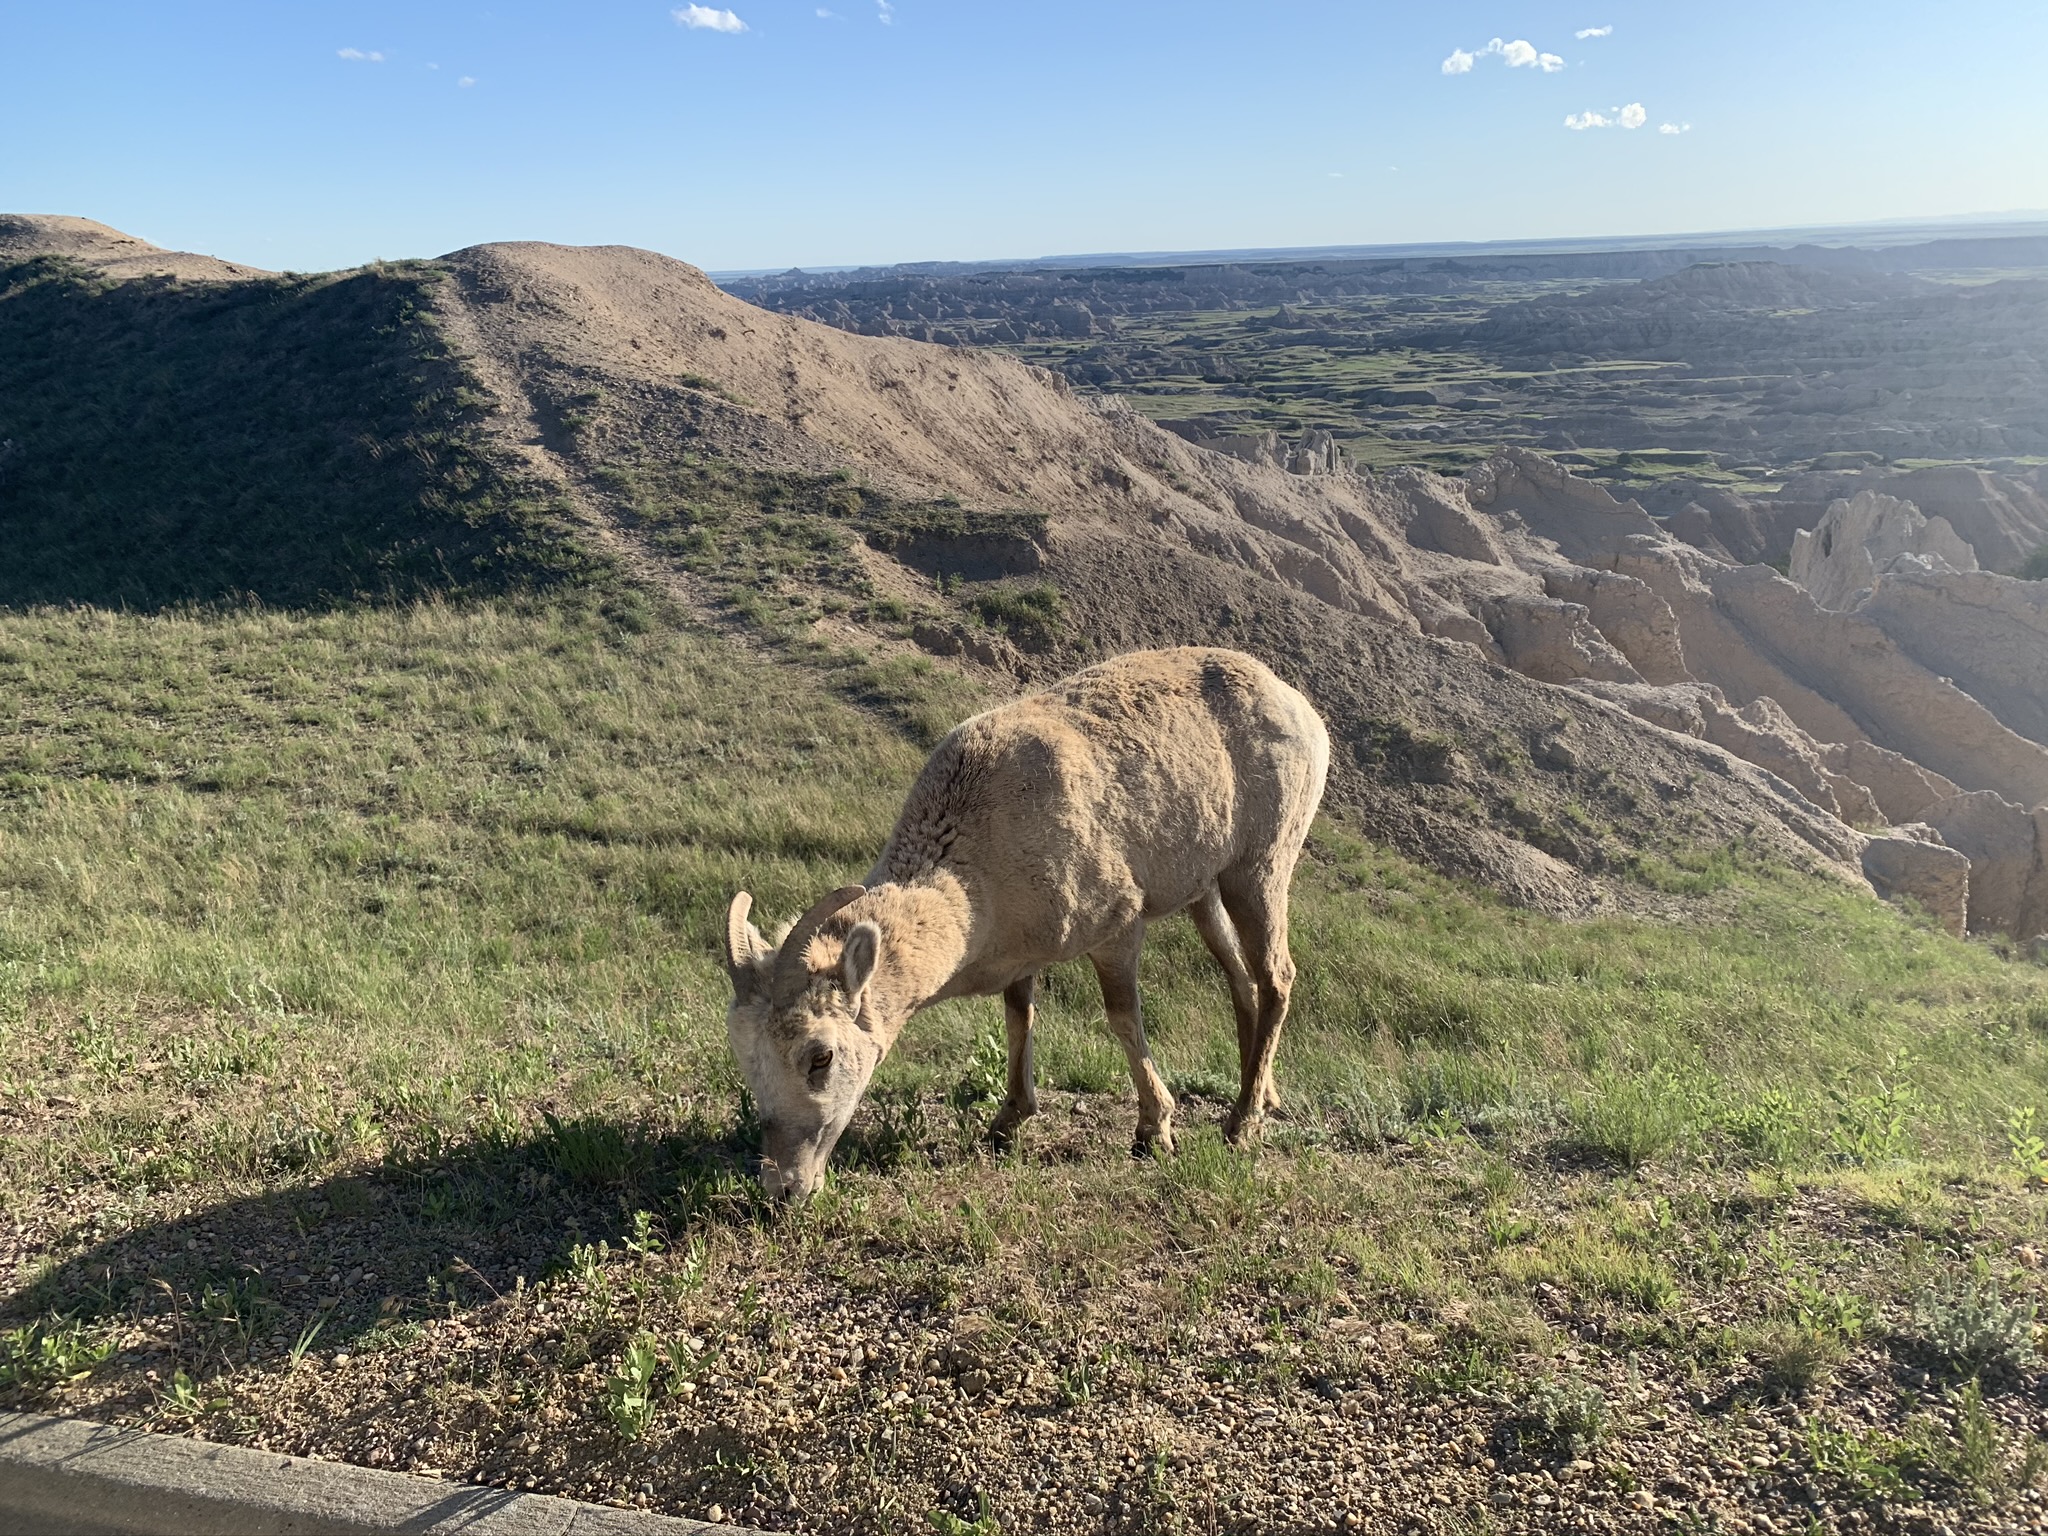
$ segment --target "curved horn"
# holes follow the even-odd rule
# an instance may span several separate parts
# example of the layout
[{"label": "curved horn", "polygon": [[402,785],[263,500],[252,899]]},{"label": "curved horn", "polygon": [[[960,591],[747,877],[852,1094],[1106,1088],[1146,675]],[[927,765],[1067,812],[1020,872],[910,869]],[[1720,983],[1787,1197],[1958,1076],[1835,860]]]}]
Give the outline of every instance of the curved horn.
[{"label": "curved horn", "polygon": [[753,952],[751,939],[748,933],[748,920],[753,899],[749,893],[742,891],[734,897],[729,907],[726,929],[726,951],[729,973],[737,989],[751,974],[749,963]]},{"label": "curved horn", "polygon": [[805,959],[812,938],[827,919],[866,893],[865,886],[853,885],[837,889],[820,900],[792,926],[782,943],[771,983],[771,999],[778,1008],[790,1006],[808,986],[808,969]]}]

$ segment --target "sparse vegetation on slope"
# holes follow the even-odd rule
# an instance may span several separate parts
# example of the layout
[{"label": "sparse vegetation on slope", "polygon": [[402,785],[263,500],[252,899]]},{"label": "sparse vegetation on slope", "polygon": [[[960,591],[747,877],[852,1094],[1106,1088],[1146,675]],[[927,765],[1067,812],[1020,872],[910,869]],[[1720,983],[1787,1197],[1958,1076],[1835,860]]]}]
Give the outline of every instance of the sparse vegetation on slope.
[{"label": "sparse vegetation on slope", "polygon": [[1662,883],[1693,888],[1694,921],[1559,923],[1445,881],[1325,823],[1297,885],[1298,994],[1279,1075],[1293,1115],[1257,1158],[1228,1152],[1213,1130],[1235,1059],[1227,1003],[1191,929],[1162,924],[1147,959],[1149,1023],[1190,1132],[1184,1153],[1154,1166],[1127,1158],[1126,1076],[1078,967],[1049,978],[1040,1063],[1048,1106],[1009,1159],[983,1156],[995,1005],[948,1004],[917,1021],[881,1078],[823,1198],[794,1214],[761,1209],[743,1172],[750,1122],[723,1042],[717,915],[742,881],[772,916],[866,867],[922,754],[905,730],[844,701],[876,686],[904,720],[966,708],[957,680],[788,648],[769,660],[644,612],[543,600],[214,615],[34,611],[0,617],[0,683],[21,706],[0,728],[0,1241],[13,1278],[0,1331],[0,1398],[265,1445],[815,1532],[928,1528],[932,1513],[1005,1530],[1325,1528],[1407,1529],[1417,1509],[1533,1530],[1570,1508],[1624,1529],[1693,1508],[1835,1523],[1871,1507],[1920,1528],[2038,1504],[2035,1326],[2048,1235],[2029,1130],[2048,1101],[2048,978],[1820,881],[1720,858],[1669,865]]},{"label": "sparse vegetation on slope", "polygon": [[540,586],[589,570],[585,549],[563,536],[563,507],[485,458],[474,427],[479,397],[431,324],[425,293],[445,275],[426,263],[385,266],[341,274],[196,284],[154,279],[117,284],[64,257],[42,257],[0,270],[0,542],[0,603],[81,602],[140,608],[249,598],[294,605]]}]

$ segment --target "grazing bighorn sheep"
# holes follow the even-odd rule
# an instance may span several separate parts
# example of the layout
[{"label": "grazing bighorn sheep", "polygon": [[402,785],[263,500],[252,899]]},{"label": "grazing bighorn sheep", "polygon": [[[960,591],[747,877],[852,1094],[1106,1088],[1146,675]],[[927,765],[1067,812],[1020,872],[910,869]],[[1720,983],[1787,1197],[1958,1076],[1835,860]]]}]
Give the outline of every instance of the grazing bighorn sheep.
[{"label": "grazing bighorn sheep", "polygon": [[1250,656],[1224,649],[1186,648],[1125,655],[961,723],[929,757],[865,886],[845,886],[817,902],[771,946],[748,920],[751,896],[738,893],[728,911],[727,958],[734,989],[728,1034],[763,1121],[762,1180],[769,1193],[802,1196],[814,1190],[874,1071],[914,1011],[954,996],[1003,994],[1008,1048],[1007,1094],[989,1133],[1000,1144],[1036,1109],[1031,1035],[1036,978],[1047,965],[1087,954],[1103,989],[1108,1025],[1123,1046],[1140,1100],[1136,1150],[1172,1150],[1172,1100],[1147,1050],[1137,983],[1146,924],[1186,909],[1228,980],[1237,1023],[1241,1088],[1224,1130],[1234,1142],[1254,1134],[1274,1094],[1270,1074],[1295,972],[1288,949],[1289,881],[1325,787],[1328,734],[1310,702]]}]

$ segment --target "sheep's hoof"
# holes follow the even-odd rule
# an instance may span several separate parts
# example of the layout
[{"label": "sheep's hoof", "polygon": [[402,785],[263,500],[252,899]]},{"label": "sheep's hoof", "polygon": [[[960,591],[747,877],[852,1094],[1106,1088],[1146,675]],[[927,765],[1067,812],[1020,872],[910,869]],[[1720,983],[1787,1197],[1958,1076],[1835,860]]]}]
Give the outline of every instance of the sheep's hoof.
[{"label": "sheep's hoof", "polygon": [[1152,1130],[1140,1127],[1132,1147],[1132,1156],[1139,1159],[1162,1158],[1171,1155],[1174,1149],[1173,1135],[1170,1126],[1161,1126]]},{"label": "sheep's hoof", "polygon": [[1243,1113],[1235,1108],[1226,1116],[1223,1126],[1223,1134],[1226,1142],[1233,1146],[1243,1147],[1255,1144],[1260,1136],[1263,1123],[1263,1115],[1259,1113]]},{"label": "sheep's hoof", "polygon": [[985,1140],[996,1151],[1006,1151],[1014,1145],[1023,1121],[1031,1115],[1031,1110],[1013,1111],[1006,1107],[999,1111],[985,1133]]}]

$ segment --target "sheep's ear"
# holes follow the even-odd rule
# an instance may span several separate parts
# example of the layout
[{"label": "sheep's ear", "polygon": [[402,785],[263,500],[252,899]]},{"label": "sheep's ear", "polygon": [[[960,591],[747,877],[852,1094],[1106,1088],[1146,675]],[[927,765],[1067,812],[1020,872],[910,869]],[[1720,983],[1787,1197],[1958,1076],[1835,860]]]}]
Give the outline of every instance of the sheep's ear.
[{"label": "sheep's ear", "polygon": [[846,936],[842,947],[839,965],[842,988],[857,1011],[878,960],[881,934],[877,925],[871,921],[856,924]]},{"label": "sheep's ear", "polygon": [[760,960],[769,950],[769,946],[748,919],[752,898],[747,892],[741,892],[735,896],[729,908],[726,932],[726,958],[737,1001],[745,1003],[760,989],[761,978],[757,968]]}]

